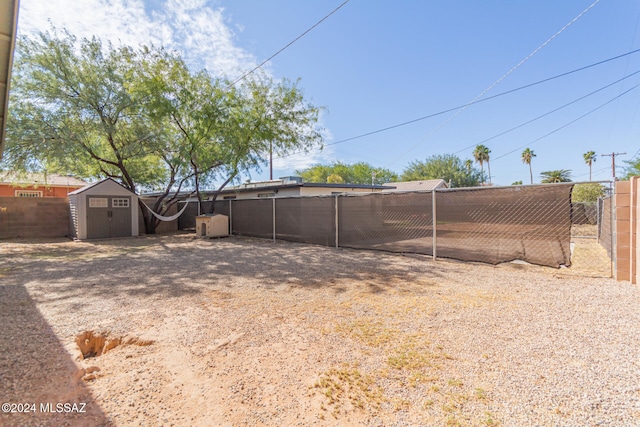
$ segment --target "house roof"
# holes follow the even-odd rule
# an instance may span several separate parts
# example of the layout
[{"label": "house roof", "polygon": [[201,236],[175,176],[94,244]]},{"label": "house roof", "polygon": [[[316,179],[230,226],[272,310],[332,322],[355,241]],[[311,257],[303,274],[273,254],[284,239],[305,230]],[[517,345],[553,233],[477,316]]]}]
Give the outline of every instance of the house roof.
[{"label": "house roof", "polygon": [[412,191],[429,191],[440,188],[448,188],[447,183],[442,179],[433,179],[431,180],[405,181],[406,182],[394,182],[385,185],[388,185],[383,192]]},{"label": "house roof", "polygon": [[84,181],[75,177],[56,174],[32,173],[26,173],[10,171],[0,171],[0,183],[16,185],[43,185],[57,187],[81,187],[88,184]]},{"label": "house roof", "polygon": [[9,85],[11,77],[11,71],[13,60],[13,55],[17,31],[18,7],[19,0],[0,0],[0,158],[1,160],[4,147],[5,131],[6,120],[8,115]]},{"label": "house roof", "polygon": [[376,189],[380,190],[389,188],[388,186],[376,185],[348,184],[346,183],[318,183],[290,182],[268,181],[261,185],[263,183],[253,183],[227,187],[221,191],[221,194],[226,194],[230,193],[256,191],[281,189],[286,188],[306,187],[319,188],[326,188],[331,190],[348,189]]},{"label": "house roof", "polygon": [[[330,191],[338,191],[342,190],[346,191],[354,189],[363,189],[382,190],[392,188],[387,185],[370,185],[339,183],[306,183],[299,177],[284,177],[277,180],[250,182],[234,186],[227,186],[219,193],[222,195],[258,191],[270,191],[291,188],[298,188],[302,187],[311,188],[325,188]],[[161,192],[144,193],[143,196],[152,197],[162,194]],[[210,189],[208,190],[202,190],[201,193],[205,194],[209,194],[215,191]],[[179,194],[185,197],[191,193],[184,191]]]}]

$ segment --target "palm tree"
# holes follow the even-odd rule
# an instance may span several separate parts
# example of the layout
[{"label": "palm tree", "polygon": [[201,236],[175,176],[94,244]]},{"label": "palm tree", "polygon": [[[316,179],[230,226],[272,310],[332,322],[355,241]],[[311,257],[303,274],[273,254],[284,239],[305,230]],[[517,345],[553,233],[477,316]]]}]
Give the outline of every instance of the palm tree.
[{"label": "palm tree", "polygon": [[587,151],[589,152],[583,154],[584,159],[586,164],[588,164],[590,171],[590,176],[589,181],[593,180],[592,179],[592,163],[596,161],[596,153],[593,151]]},{"label": "palm tree", "polygon": [[530,148],[526,148],[522,153],[521,157],[523,162],[524,163],[528,165],[530,170],[530,183],[533,184],[532,170],[531,165],[532,158],[536,157],[536,154]]},{"label": "palm tree", "polygon": [[486,160],[488,167],[489,182],[491,185],[491,181],[490,162],[489,164],[491,150],[487,147],[483,145],[477,145],[474,150],[473,154],[475,161],[480,164],[483,177],[483,183],[484,181],[483,165]]},{"label": "palm tree", "polygon": [[472,160],[468,159],[466,159],[464,164],[466,168],[468,174],[472,173],[471,172],[472,166]]},{"label": "palm tree", "polygon": [[571,182],[570,176],[571,170],[554,170],[552,171],[547,171],[541,172],[540,176],[544,178],[540,181],[543,183],[554,183],[567,182]]}]

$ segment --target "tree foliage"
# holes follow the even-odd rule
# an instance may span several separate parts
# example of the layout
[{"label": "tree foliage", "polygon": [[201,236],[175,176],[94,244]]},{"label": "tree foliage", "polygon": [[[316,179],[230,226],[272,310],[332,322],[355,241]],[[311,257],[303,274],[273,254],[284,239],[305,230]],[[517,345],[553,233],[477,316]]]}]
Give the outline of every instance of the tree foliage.
[{"label": "tree foliage", "polygon": [[488,173],[489,183],[491,183],[490,160],[490,156],[491,150],[487,147],[481,144],[476,146],[473,152],[473,156],[476,162],[480,164],[481,168],[482,175],[482,182],[484,182],[484,176],[483,165],[486,161],[488,168]]},{"label": "tree foliage", "polygon": [[445,154],[443,155],[434,155],[428,158],[424,161],[414,161],[405,169],[401,177],[402,181],[409,181],[435,179],[443,179],[448,182],[451,182],[452,187],[467,187],[480,185],[483,173],[475,168],[470,168],[468,163],[464,162],[458,157],[452,154]]},{"label": "tree foliage", "polygon": [[547,171],[541,172],[540,176],[542,177],[541,183],[552,183],[571,182],[570,176],[571,172],[570,170],[566,170],[559,170]]},{"label": "tree foliage", "polygon": [[592,179],[592,164],[597,160],[596,153],[595,151],[589,151],[585,153],[584,152],[583,157],[585,162],[589,167],[589,181],[593,180]]},{"label": "tree foliage", "polygon": [[374,167],[366,162],[360,162],[353,164],[347,164],[340,162],[335,162],[328,165],[319,164],[303,170],[295,172],[307,182],[322,183],[344,183],[365,185],[370,184],[380,185],[385,183],[397,181],[397,174],[387,169]]},{"label": "tree foliage", "polygon": [[[223,182],[218,191],[241,172],[261,168],[270,149],[279,155],[319,145],[322,139],[316,128],[319,109],[305,102],[297,84],[287,81],[275,82],[262,76],[247,79],[239,86],[232,86],[227,81],[210,76],[206,71],[191,72],[180,57],[161,48],[145,47],[138,49],[105,45],[97,38],[80,40],[65,31],[52,30],[32,39],[22,38],[18,45],[11,96],[12,108],[7,127],[7,144],[5,165],[13,169],[69,173],[85,178],[112,177],[134,192],[144,188],[162,191],[152,210],[163,215],[174,204],[181,189],[193,187],[198,194],[202,185]],[[153,233],[158,221],[143,208],[146,232]]]},{"label": "tree foliage", "polygon": [[529,166],[530,174],[530,184],[533,184],[533,179],[531,163],[533,158],[537,156],[536,155],[533,150],[529,149],[531,148],[527,148],[522,152],[521,156],[522,162],[528,165]]},{"label": "tree foliage", "polygon": [[605,187],[598,183],[589,183],[585,184],[577,184],[573,186],[572,193],[572,202],[595,202],[601,197],[605,196]]},{"label": "tree foliage", "polygon": [[634,176],[640,176],[640,159],[636,159],[634,160],[628,161],[624,161],[627,165],[624,170],[625,175],[625,179],[629,179]]}]

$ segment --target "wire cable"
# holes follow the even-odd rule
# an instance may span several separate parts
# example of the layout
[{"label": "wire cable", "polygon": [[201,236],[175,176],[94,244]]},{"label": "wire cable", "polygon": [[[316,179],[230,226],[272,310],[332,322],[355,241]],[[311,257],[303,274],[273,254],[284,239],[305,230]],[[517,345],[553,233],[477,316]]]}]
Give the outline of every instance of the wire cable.
[{"label": "wire cable", "polygon": [[617,80],[613,82],[587,94],[572,101],[543,114],[518,125],[500,133],[464,148],[454,153],[454,154],[458,154],[474,147],[480,144],[483,144],[487,142],[511,132],[527,125],[563,109],[584,99],[608,88],[637,74],[640,73],[640,69],[631,74]]},{"label": "wire cable", "polygon": [[[598,62],[550,77],[494,95],[479,99],[469,105],[477,104],[538,85],[544,83],[563,77],[594,67],[640,52],[640,48]],[[464,107],[464,104],[417,118],[379,129],[329,143],[324,146],[330,146],[339,144],[362,138],[411,124],[451,112]],[[298,154],[304,153],[306,151],[298,151],[274,157],[274,159],[284,158]]]},{"label": "wire cable", "polygon": [[228,85],[230,86],[234,86],[241,81],[270,61],[285,50],[307,34],[340,9],[347,4],[351,0],[346,0],[341,4],[304,32],[272,55],[255,67]]},{"label": "wire cable", "polygon": [[594,2],[558,31],[539,46],[517,64],[504,74],[488,87],[443,122],[437,127],[430,132],[423,138],[391,162],[391,165],[395,163],[407,154],[412,151],[426,140],[432,135],[445,126],[475,102],[496,86],[545,47],[558,36],[579,19],[599,2],[601,0],[595,0]]},{"label": "wire cable", "polygon": [[640,83],[623,92],[606,102],[573,120],[536,139],[526,144],[516,148],[506,153],[496,157],[492,159],[494,161],[500,159],[517,151],[524,148],[528,147],[541,140],[557,132],[586,117],[616,100],[629,93],[633,90],[640,86]]}]

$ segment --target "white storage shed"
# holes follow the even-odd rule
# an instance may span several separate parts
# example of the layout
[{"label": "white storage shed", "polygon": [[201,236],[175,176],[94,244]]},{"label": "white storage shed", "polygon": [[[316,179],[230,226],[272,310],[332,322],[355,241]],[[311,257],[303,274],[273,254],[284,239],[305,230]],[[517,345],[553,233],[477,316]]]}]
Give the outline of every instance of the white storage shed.
[{"label": "white storage shed", "polygon": [[139,236],[138,210],[138,196],[110,178],[107,178],[72,192],[68,194],[71,216],[71,228],[73,237],[81,240],[120,237]]}]

